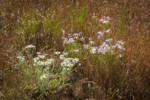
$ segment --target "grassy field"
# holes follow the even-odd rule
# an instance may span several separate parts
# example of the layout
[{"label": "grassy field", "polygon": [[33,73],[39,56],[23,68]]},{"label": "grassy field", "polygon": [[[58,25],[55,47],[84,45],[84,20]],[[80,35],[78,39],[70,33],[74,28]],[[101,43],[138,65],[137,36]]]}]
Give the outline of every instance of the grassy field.
[{"label": "grassy field", "polygon": [[150,100],[150,24],[150,2],[147,0],[0,0],[0,76],[0,100]]}]

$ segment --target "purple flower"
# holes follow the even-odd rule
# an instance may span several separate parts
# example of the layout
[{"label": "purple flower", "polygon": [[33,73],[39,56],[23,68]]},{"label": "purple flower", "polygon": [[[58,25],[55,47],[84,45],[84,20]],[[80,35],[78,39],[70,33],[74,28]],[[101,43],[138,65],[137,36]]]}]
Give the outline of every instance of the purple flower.
[{"label": "purple flower", "polygon": [[76,44],[74,38],[64,38],[63,44],[66,45],[64,44],[68,44],[72,43],[74,46]]},{"label": "purple flower", "polygon": [[112,38],[108,38],[107,40],[106,38],[106,42],[112,42],[114,40]]},{"label": "purple flower", "polygon": [[104,32],[107,33],[108,33],[112,30],[110,29],[108,29]]},{"label": "purple flower", "polygon": [[109,52],[110,52],[111,49],[109,45],[107,44],[105,43],[107,42],[103,42],[103,43],[98,49],[98,53],[106,54],[104,53]]},{"label": "purple flower", "polygon": [[76,39],[78,39],[80,36],[80,34],[76,33],[72,35],[74,36],[73,37]]},{"label": "purple flower", "polygon": [[101,39],[104,35],[104,33],[100,31],[98,33],[98,38]]}]

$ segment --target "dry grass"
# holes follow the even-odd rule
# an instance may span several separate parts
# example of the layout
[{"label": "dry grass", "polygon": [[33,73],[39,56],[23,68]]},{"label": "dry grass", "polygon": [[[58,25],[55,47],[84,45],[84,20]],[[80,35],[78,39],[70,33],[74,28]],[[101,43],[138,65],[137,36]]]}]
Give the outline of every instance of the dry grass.
[{"label": "dry grass", "polygon": [[[147,0],[86,0],[82,2],[84,0],[46,0],[42,1],[38,0],[28,0],[24,1],[12,0],[1,0],[0,3],[0,67],[2,75],[2,79],[0,76],[0,87],[1,91],[5,97],[0,97],[5,100],[24,100],[25,94],[31,93],[28,91],[24,91],[23,89],[26,83],[22,75],[15,65],[16,61],[16,56],[17,52],[21,50],[27,43],[23,40],[18,31],[19,21],[21,17],[28,14],[33,18],[32,14],[38,11],[41,15],[40,19],[38,21],[40,27],[36,32],[38,35],[30,39],[30,43],[37,44],[39,45],[37,51],[43,50],[45,52],[51,52],[50,49],[55,48],[58,50],[63,51],[61,40],[55,37],[55,33],[57,29],[64,29],[66,33],[74,32],[78,32],[82,31],[88,36],[92,36],[98,30],[91,18],[93,14],[100,18],[104,16],[109,16],[113,19],[110,27],[112,30],[113,38],[117,40],[121,39],[125,41],[125,48],[126,46],[125,56],[122,60],[118,60],[113,63],[113,65],[107,65],[99,66],[94,63],[90,55],[86,58],[82,58],[82,67],[78,68],[78,72],[75,72],[73,76],[72,88],[65,88],[57,93],[51,94],[46,98],[49,100],[115,100],[149,100],[150,98],[150,36],[150,29],[149,31],[150,23],[150,7],[150,2]],[[55,26],[60,25],[60,27],[56,27],[48,32],[48,34],[41,28],[40,23],[43,23],[43,18],[42,16],[46,16],[47,13],[53,14],[56,18],[55,23],[54,21]],[[88,10],[87,15],[85,19],[84,25],[78,26],[79,23],[69,21],[73,15],[71,12],[74,10],[73,14],[80,15],[79,12],[83,5],[84,8],[86,4]],[[31,98],[37,98],[38,94],[34,93]]]}]

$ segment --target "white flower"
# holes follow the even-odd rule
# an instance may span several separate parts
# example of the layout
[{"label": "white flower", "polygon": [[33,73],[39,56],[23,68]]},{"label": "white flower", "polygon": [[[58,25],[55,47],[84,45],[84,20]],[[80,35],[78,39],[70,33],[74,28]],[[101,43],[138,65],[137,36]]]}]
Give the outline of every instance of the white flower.
[{"label": "white flower", "polygon": [[36,65],[39,66],[46,66],[45,62],[41,61],[38,61]]},{"label": "white flower", "polygon": [[33,58],[34,63],[37,63],[39,60],[39,58],[37,57],[35,58]]},{"label": "white flower", "polygon": [[40,78],[40,80],[44,80],[48,78],[49,76],[49,74],[43,74]]},{"label": "white flower", "polygon": [[17,56],[17,58],[18,58],[20,62],[24,62],[25,61],[25,57],[23,56],[19,56],[21,55]]},{"label": "white flower", "polygon": [[79,39],[82,41],[86,40],[85,39],[83,36]]},{"label": "white flower", "polygon": [[110,17],[106,17],[104,16],[101,20],[100,18],[100,22],[104,24],[108,24],[110,21],[111,20]]},{"label": "white flower", "polygon": [[117,41],[116,45],[115,43],[115,47],[116,47],[121,50],[125,51],[125,50],[124,46],[123,48],[124,42],[120,40],[121,41]]},{"label": "white flower", "polygon": [[74,68],[72,67],[79,62],[79,59],[77,58],[65,58],[61,64],[61,66],[63,69],[64,70],[68,70],[68,71],[72,69],[70,68]]},{"label": "white flower", "polygon": [[89,41],[92,41],[92,38],[90,36]]},{"label": "white flower", "polygon": [[66,56],[70,53],[66,52],[61,53],[65,56]]},{"label": "white flower", "polygon": [[51,65],[55,63],[55,59],[47,59],[46,64],[47,65]]},{"label": "white flower", "polygon": [[61,54],[62,53],[58,51],[56,52],[53,53],[57,55]]},{"label": "white flower", "polygon": [[41,53],[42,52],[37,52],[37,55],[40,55]]},{"label": "white flower", "polygon": [[71,61],[75,64],[79,62],[79,59],[77,58],[75,58]]},{"label": "white flower", "polygon": [[27,46],[26,45],[25,49],[35,48],[35,46],[31,44]]},{"label": "white flower", "polygon": [[107,33],[108,33],[112,30],[110,29],[108,29],[104,32]]},{"label": "white flower", "polygon": [[91,45],[95,43],[94,41],[91,41],[89,42]]},{"label": "white flower", "polygon": [[45,57],[45,55],[39,55],[37,56],[41,59],[44,59]]},{"label": "white flower", "polygon": [[84,44],[83,47],[84,50],[88,50],[89,49],[89,45],[88,44]]},{"label": "white flower", "polygon": [[118,55],[119,59],[120,58],[124,56],[121,54]]},{"label": "white flower", "polygon": [[77,49],[73,50],[71,50],[71,52],[75,52],[76,53],[80,51]]},{"label": "white flower", "polygon": [[48,59],[45,61],[39,61],[39,58],[34,58],[34,66],[50,66],[54,64],[55,63],[55,59]]},{"label": "white flower", "polygon": [[124,43],[124,41],[120,40],[116,42],[118,43],[116,44],[120,44],[123,45]]},{"label": "white flower", "polygon": [[92,47],[91,51],[89,51],[93,54],[95,54],[97,50],[97,47]]},{"label": "white flower", "polygon": [[65,59],[65,55],[62,54],[58,57],[62,60],[64,60]]}]

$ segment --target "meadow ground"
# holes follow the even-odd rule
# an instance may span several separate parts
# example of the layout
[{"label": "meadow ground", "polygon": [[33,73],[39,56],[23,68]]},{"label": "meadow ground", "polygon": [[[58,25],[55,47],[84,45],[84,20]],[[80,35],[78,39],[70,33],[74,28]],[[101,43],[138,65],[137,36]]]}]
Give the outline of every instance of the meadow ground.
[{"label": "meadow ground", "polygon": [[0,99],[3,100],[150,100],[150,28],[150,2],[147,0],[42,0],[1,0],[0,3],[0,75]]}]

